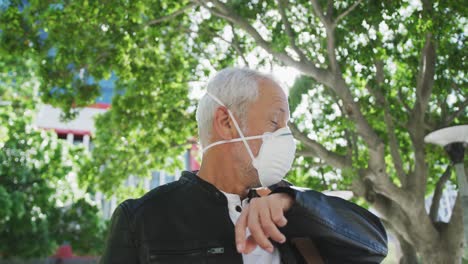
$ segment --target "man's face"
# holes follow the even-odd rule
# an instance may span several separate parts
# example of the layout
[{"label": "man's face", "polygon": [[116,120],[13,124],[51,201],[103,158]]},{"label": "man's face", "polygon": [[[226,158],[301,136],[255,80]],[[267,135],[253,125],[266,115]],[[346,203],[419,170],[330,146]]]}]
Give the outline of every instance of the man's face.
[{"label": "man's face", "polygon": [[[289,108],[287,98],[280,86],[269,80],[263,79],[258,82],[259,88],[259,95],[256,101],[249,105],[247,111],[246,130],[243,131],[245,136],[263,135],[266,132],[273,132],[281,128],[286,126],[289,119]],[[239,161],[239,163],[243,165],[242,168],[245,172],[248,182],[251,187],[259,187],[260,183],[257,171],[252,165],[252,161],[243,143],[240,142],[236,145],[234,154]],[[261,138],[258,140],[249,140],[248,143],[249,144],[254,156],[258,155],[262,142]]]}]

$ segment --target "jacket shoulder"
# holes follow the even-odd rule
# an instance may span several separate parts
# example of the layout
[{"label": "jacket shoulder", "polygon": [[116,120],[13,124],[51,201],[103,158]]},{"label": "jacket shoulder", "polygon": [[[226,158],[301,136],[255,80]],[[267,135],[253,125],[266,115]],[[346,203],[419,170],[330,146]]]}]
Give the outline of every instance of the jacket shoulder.
[{"label": "jacket shoulder", "polygon": [[186,185],[186,182],[178,180],[170,183],[159,186],[151,190],[141,197],[136,199],[128,199],[123,202],[119,205],[125,212],[131,220],[131,216],[133,216],[144,210],[149,205],[154,206],[161,203],[155,202],[161,199],[170,200],[178,196],[178,190]]}]

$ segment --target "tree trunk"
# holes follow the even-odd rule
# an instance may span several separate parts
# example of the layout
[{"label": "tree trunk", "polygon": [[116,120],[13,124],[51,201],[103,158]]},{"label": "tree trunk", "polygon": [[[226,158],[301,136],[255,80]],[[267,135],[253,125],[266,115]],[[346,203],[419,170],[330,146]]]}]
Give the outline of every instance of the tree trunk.
[{"label": "tree trunk", "polygon": [[417,254],[415,248],[402,237],[398,235],[397,236],[398,240],[400,244],[402,255],[400,259],[399,264],[415,264],[419,263],[417,256]]},{"label": "tree trunk", "polygon": [[[398,264],[446,264],[461,264],[462,262],[463,245],[459,234],[455,234],[451,237],[448,237],[446,233],[445,233],[432,243],[423,245],[413,245],[406,240],[403,236],[397,234],[396,236],[399,242],[402,255]],[[446,226],[446,223],[440,223],[441,225]]]},{"label": "tree trunk", "polygon": [[[453,223],[446,223],[438,222],[434,223],[437,229],[440,233],[439,239],[428,245],[419,245],[418,253],[419,251],[422,262],[420,263],[427,263],[432,264],[445,263],[462,264],[463,246],[464,238],[462,228],[456,225],[461,225],[460,216],[460,210],[454,210],[451,221]],[[456,207],[460,207],[459,199],[457,199]]]},{"label": "tree trunk", "polygon": [[[441,264],[445,263],[449,264],[460,264],[462,263],[461,254],[456,254],[451,250],[444,250],[445,247],[442,247],[437,249],[432,248],[425,252],[426,253],[421,254],[422,260],[421,264],[422,263],[427,264]],[[459,251],[461,252],[461,248]]]}]

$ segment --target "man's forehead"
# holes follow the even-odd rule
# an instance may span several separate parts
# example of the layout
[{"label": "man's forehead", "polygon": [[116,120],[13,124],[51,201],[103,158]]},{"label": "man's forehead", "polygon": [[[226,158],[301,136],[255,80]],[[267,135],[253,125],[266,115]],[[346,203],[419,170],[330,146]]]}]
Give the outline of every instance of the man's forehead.
[{"label": "man's forehead", "polygon": [[265,93],[266,92],[268,92],[272,90],[276,90],[279,93],[285,94],[280,84],[273,80],[265,78],[263,78],[258,80],[258,85],[260,93],[262,92],[262,90],[266,89]]},{"label": "man's forehead", "polygon": [[282,88],[276,83],[272,81],[265,81],[259,83],[259,92],[261,97],[266,97],[272,100],[276,101],[285,102],[287,103],[287,97]]},{"label": "man's forehead", "polygon": [[289,112],[288,109],[288,103],[287,98],[284,94],[282,95],[277,95],[273,97],[273,101],[272,108],[276,111],[283,113],[285,113]]},{"label": "man's forehead", "polygon": [[259,97],[257,102],[262,101],[261,105],[262,104],[269,106],[265,108],[268,112],[272,112],[276,114],[287,114],[289,113],[287,97],[280,85],[272,80],[268,79],[263,79],[259,81]]}]

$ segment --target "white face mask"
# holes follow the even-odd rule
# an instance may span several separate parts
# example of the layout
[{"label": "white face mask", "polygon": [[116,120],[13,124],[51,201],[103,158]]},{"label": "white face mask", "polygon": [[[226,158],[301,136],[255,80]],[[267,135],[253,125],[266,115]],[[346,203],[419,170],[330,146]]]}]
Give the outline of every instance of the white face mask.
[{"label": "white face mask", "polygon": [[[203,152],[207,151],[208,149],[221,144],[243,141],[244,144],[252,160],[252,164],[258,173],[260,182],[263,187],[267,187],[280,182],[291,168],[295,156],[296,146],[291,131],[287,126],[279,129],[274,132],[267,132],[262,135],[244,137],[244,136],[232,112],[228,108],[228,112],[240,136],[240,138],[215,142],[207,146],[203,150]],[[247,140],[253,140],[256,139],[264,139],[257,157],[254,157]],[[220,100],[210,93],[207,93],[212,99],[222,106],[226,107]]]}]

